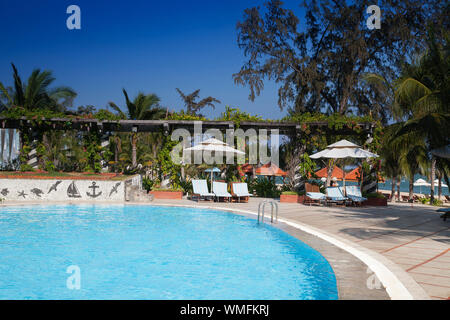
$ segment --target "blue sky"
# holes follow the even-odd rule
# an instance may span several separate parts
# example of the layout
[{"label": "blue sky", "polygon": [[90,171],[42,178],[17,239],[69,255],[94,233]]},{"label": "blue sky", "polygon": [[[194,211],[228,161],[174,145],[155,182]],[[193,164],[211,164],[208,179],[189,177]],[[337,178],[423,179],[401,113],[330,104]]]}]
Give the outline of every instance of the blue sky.
[{"label": "blue sky", "polygon": [[[125,87],[132,97],[139,91],[159,94],[162,105],[178,111],[184,106],[175,89],[180,88],[185,94],[201,88],[200,97],[214,96],[223,102],[214,109],[205,109],[204,114],[209,117],[217,117],[226,105],[237,106],[248,112],[277,120],[285,115],[277,106],[277,85],[266,82],[263,94],[252,103],[248,98],[249,88],[235,85],[231,75],[239,70],[245,60],[242,50],[238,50],[236,23],[242,19],[244,8],[262,5],[263,1],[250,0],[134,1],[121,1],[47,0],[22,2],[1,0],[0,5],[0,30],[7,30],[2,36],[0,55],[0,81],[8,85],[12,83],[10,62],[15,62],[24,81],[34,68],[53,70],[56,80],[55,85],[69,85],[79,94],[73,106],[91,104],[103,109],[110,100],[123,107],[124,101],[121,89]],[[76,3],[81,9],[81,30],[68,30],[66,26],[66,7]],[[289,1],[289,7],[300,11],[297,1]]]}]

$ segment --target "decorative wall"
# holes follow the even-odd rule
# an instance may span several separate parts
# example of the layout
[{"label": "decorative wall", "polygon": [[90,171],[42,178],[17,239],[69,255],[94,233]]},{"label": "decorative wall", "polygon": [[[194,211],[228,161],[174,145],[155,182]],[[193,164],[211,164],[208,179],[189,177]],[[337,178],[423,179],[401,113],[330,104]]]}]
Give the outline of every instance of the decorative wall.
[{"label": "decorative wall", "polygon": [[120,201],[124,201],[125,197],[125,181],[86,180],[31,179],[0,179],[0,197],[6,200],[25,201],[44,201],[48,200],[53,201],[74,201],[78,200],[85,201],[106,201],[111,200]]}]

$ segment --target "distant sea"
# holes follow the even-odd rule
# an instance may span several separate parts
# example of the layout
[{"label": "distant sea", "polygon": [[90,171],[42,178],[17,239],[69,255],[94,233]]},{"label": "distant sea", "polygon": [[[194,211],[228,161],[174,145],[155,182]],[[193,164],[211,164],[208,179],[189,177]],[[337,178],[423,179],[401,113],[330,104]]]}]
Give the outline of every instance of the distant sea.
[{"label": "distant sea", "polygon": [[[386,179],[385,183],[378,183],[378,189],[381,190],[391,191],[391,179]],[[431,187],[427,187],[421,186],[423,187],[414,187],[414,193],[430,194]],[[409,181],[403,178],[400,184],[400,192],[409,192]],[[442,195],[450,195],[448,187],[442,186]],[[426,177],[419,175],[415,175],[414,181],[420,178],[425,180],[425,181],[429,182]],[[276,177],[276,183],[282,184],[284,180],[280,177]],[[357,185],[357,182],[350,182],[346,181],[346,185]],[[438,187],[436,183],[435,188],[435,195],[438,195]],[[342,181],[338,181],[338,185],[342,185]],[[442,185],[446,184],[444,180],[442,180]]]},{"label": "distant sea", "polygon": [[[414,190],[414,193],[418,193],[425,194],[429,195],[431,191],[431,188],[422,186],[422,187],[415,186],[413,190]],[[384,183],[378,183],[378,186],[379,190],[386,190],[390,191],[391,189],[391,180],[387,179]],[[405,179],[402,179],[400,186],[400,191],[403,192],[409,192],[409,181]],[[442,186],[442,195],[450,195],[448,187],[446,187]],[[417,179],[421,178],[427,181],[427,182],[431,182],[425,177],[420,175],[416,175],[414,181],[417,181]],[[436,183],[435,186],[435,195],[438,195],[438,187]],[[442,180],[442,185],[446,184],[444,180]]]}]

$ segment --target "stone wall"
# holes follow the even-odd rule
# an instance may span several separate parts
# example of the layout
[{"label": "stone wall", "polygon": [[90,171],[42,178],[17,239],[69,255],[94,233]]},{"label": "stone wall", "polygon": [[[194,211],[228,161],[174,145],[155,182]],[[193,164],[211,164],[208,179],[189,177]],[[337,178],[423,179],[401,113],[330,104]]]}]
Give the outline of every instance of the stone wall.
[{"label": "stone wall", "polygon": [[125,201],[125,181],[86,180],[46,179],[0,179],[0,197],[6,200],[23,201],[78,201]]}]

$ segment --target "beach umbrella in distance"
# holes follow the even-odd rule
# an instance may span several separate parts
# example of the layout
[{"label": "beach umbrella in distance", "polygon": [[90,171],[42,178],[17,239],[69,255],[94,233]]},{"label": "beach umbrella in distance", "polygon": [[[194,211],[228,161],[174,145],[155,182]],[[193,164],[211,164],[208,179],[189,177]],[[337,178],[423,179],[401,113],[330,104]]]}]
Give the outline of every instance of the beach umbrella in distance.
[{"label": "beach umbrella in distance", "polygon": [[[310,156],[310,158],[315,159],[323,158],[336,159],[350,158],[365,159],[379,156],[375,154],[363,149],[357,145],[344,139],[325,147],[327,148]],[[343,187],[345,192],[345,174],[343,174]]]},{"label": "beach umbrella in distance", "polygon": [[[439,182],[439,179],[435,179],[434,181],[434,185],[437,186]],[[441,185],[441,187],[448,187],[446,184],[442,182]]]},{"label": "beach umbrella in distance", "polygon": [[219,168],[215,167],[213,168],[209,168],[205,170],[205,172],[210,173],[212,175],[211,180],[212,181],[213,181],[213,177],[215,173],[219,173],[222,171]]},{"label": "beach umbrella in distance", "polygon": [[420,193],[422,194],[421,188],[422,186],[429,187],[432,185],[425,180],[421,178],[417,179],[413,184],[413,186],[419,187],[420,189]]}]

